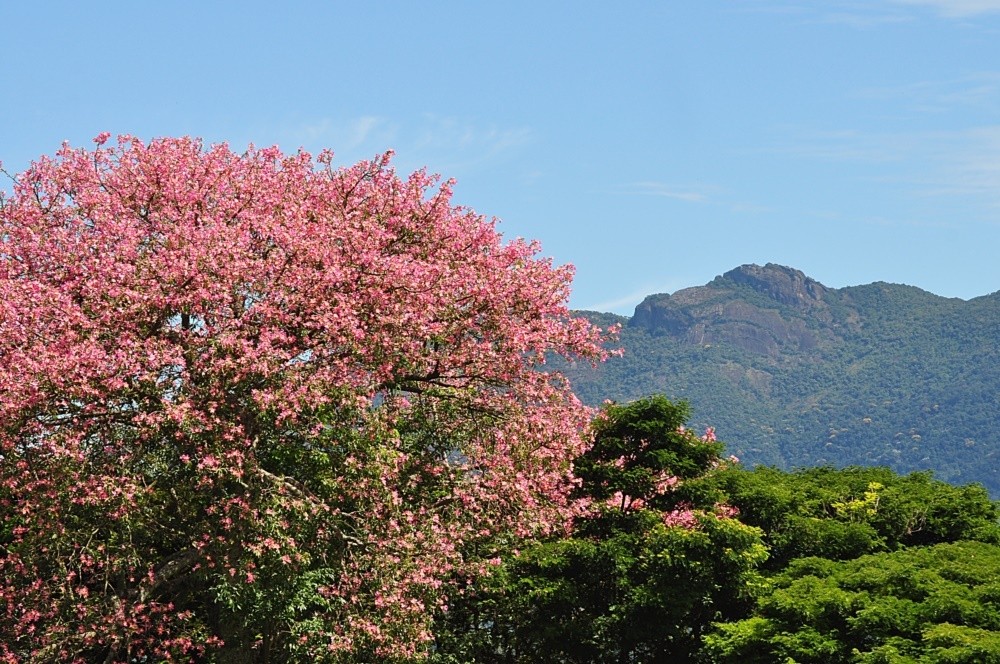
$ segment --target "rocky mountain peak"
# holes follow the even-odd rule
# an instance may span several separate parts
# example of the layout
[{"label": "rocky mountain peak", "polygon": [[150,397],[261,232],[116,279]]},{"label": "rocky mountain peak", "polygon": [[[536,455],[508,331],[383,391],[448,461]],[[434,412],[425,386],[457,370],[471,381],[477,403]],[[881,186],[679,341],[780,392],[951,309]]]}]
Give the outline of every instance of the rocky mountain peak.
[{"label": "rocky mountain peak", "polygon": [[[650,296],[637,306],[629,325],[647,330],[655,335],[667,335],[698,345],[724,343],[759,354],[776,358],[788,347],[807,352],[834,340],[836,334],[829,327],[832,317],[824,297],[836,294],[798,270],[774,264],[760,265],[748,264],[727,272],[706,285],[680,290],[672,295],[662,294]],[[746,286],[759,295],[752,297]]]},{"label": "rocky mountain peak", "polygon": [[783,304],[798,308],[808,308],[822,302],[827,289],[820,283],[808,277],[802,271],[768,262],[764,267],[753,264],[743,265],[727,272],[719,279],[739,284],[745,284]]}]

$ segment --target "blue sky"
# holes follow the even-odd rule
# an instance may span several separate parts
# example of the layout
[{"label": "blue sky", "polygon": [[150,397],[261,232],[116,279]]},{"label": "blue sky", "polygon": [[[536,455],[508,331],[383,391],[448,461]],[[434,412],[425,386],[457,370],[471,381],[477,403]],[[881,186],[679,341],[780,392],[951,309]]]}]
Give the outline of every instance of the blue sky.
[{"label": "blue sky", "polygon": [[832,288],[881,281],[912,284],[943,296],[969,298],[1000,290],[1000,0],[545,2],[39,2],[0,3],[0,161],[13,173],[67,141],[84,146],[101,130],[140,136],[190,135],[236,147],[277,144],[287,151],[331,147],[342,165],[394,148],[399,171],[426,168],[457,180],[456,201],[498,219],[505,235],[539,239],[545,255],[577,267],[572,306],[629,314],[642,296],[702,284],[739,264],[775,262],[795,267]]}]

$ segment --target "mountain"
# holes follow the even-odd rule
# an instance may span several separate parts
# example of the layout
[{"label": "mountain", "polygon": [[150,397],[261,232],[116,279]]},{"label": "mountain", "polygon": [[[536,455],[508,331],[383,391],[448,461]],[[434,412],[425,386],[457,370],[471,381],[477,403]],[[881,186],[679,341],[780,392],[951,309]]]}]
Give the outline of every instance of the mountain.
[{"label": "mountain", "polygon": [[713,425],[730,452],[746,463],[773,465],[783,469],[821,465],[887,465],[898,471],[933,470],[937,478],[956,483],[981,482],[997,497],[1000,491],[1000,292],[970,300],[941,297],[914,287],[882,282],[838,289],[829,288],[790,267],[743,265],[702,286],[646,297],[630,318],[595,312],[579,312],[599,324],[623,323],[619,344],[625,352],[596,369],[577,365],[566,369],[579,398],[596,406],[605,399],[624,401],[659,392],[692,405],[693,426]]}]

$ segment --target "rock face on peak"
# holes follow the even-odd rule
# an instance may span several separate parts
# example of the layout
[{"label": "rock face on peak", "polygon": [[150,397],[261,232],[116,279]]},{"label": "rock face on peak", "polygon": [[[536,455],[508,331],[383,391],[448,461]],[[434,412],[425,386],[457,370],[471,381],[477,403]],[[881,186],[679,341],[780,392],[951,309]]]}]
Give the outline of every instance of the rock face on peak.
[{"label": "rock face on peak", "polygon": [[899,471],[933,470],[939,478],[957,482],[981,482],[1000,498],[1000,304],[1000,293],[967,301],[940,297],[914,287],[882,282],[844,288],[829,288],[791,267],[770,264],[740,266],[703,285],[647,297],[626,322],[620,342],[626,353],[594,370],[574,366],[568,373],[578,395],[595,406],[605,399],[625,401],[658,392],[692,403],[695,424],[713,425],[732,452],[749,463],[765,463],[785,467],[831,464],[888,465]]},{"label": "rock face on peak", "polygon": [[802,350],[815,349],[824,343],[833,341],[835,335],[823,333],[808,324],[807,317],[830,323],[833,317],[825,298],[837,294],[797,270],[773,264],[763,266],[745,265],[728,272],[704,286],[685,289],[671,295],[661,294],[649,296],[638,305],[629,325],[643,329],[655,335],[667,335],[695,344],[730,343],[751,352],[777,356],[786,345]]},{"label": "rock face on peak", "polygon": [[795,307],[806,307],[822,303],[824,295],[827,290],[822,284],[808,277],[802,271],[770,263],[762,267],[752,264],[744,265],[726,273],[720,278],[738,284],[745,284],[783,304]]}]

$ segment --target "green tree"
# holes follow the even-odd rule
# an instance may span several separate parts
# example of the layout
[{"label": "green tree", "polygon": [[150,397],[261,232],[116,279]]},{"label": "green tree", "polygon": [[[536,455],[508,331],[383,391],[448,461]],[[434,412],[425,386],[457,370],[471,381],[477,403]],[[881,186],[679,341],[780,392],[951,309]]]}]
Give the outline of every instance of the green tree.
[{"label": "green tree", "polygon": [[838,562],[819,558],[805,558],[793,562],[775,578],[773,591],[760,599],[752,618],[723,624],[705,638],[706,655],[711,662],[749,664],[783,662],[814,664],[913,662],[927,663],[964,662],[979,664],[1000,661],[1000,547],[986,543],[965,541],[910,548]]},{"label": "green tree", "polygon": [[845,560],[869,553],[895,550],[902,547],[968,540],[999,542],[998,507],[981,485],[955,486],[934,479],[926,472],[900,475],[885,467],[806,468],[791,473],[759,466],[751,471],[729,467],[683,489],[690,491],[715,492],[739,510],[741,522],[763,529],[771,554],[766,566],[771,571],[783,569],[792,559],[808,556]]},{"label": "green tree", "polygon": [[696,658],[702,634],[713,622],[743,615],[761,584],[756,569],[767,555],[758,530],[732,518],[733,510],[712,500],[677,500],[679,487],[720,467],[722,447],[710,430],[700,437],[685,428],[687,408],[658,395],[627,404],[607,404],[593,423],[594,445],[573,464],[580,481],[579,496],[591,500],[590,514],[578,519],[570,536],[536,544],[506,559],[492,594],[477,601],[479,611],[449,612],[450,633],[465,636],[442,644],[440,661],[457,661],[456,652],[476,661],[595,663],[600,662],[686,662]]}]

